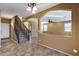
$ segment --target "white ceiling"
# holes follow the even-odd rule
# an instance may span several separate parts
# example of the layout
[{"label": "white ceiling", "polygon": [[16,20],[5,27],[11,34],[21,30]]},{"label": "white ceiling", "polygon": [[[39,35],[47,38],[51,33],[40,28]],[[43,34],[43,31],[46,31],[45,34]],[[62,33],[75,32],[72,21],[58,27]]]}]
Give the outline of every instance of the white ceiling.
[{"label": "white ceiling", "polygon": [[[32,15],[32,13],[27,11],[26,12],[27,4],[27,3],[0,3],[1,15],[3,17],[11,18],[12,17],[16,15],[23,17],[27,17],[31,15]],[[54,6],[60,4],[58,3],[37,3],[37,9],[38,7],[37,13],[46,9]]]},{"label": "white ceiling", "polygon": [[48,22],[49,19],[54,22],[56,22],[67,21],[71,20],[72,16],[71,18],[72,11],[64,10],[58,10],[54,11],[51,11],[47,13],[41,18],[41,22]]}]

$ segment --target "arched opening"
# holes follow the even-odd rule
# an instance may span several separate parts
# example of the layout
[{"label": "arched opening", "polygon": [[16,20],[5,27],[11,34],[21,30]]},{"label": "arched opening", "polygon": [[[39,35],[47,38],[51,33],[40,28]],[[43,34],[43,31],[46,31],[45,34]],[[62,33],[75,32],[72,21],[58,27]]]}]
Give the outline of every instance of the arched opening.
[{"label": "arched opening", "polygon": [[72,32],[72,24],[71,26],[72,22],[72,16],[71,18],[72,14],[72,11],[70,10],[53,10],[55,11],[50,11],[46,13],[45,14],[45,15],[40,18],[40,32],[43,33],[47,33],[51,34],[49,33],[59,35],[64,35],[71,36]]}]

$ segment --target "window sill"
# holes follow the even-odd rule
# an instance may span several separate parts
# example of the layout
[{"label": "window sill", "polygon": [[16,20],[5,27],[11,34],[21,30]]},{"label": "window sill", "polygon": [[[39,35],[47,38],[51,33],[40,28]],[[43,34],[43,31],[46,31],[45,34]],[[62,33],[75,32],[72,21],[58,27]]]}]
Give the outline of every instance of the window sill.
[{"label": "window sill", "polygon": [[66,37],[73,37],[71,36],[63,36]]}]

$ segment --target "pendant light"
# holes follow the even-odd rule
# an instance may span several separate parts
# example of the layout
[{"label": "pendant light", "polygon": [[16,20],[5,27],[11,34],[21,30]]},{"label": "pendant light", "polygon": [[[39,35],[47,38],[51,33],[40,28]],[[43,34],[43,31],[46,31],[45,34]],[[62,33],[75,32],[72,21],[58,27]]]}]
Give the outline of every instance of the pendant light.
[{"label": "pendant light", "polygon": [[31,11],[34,15],[35,14],[37,10],[36,3],[28,3],[27,11]]}]

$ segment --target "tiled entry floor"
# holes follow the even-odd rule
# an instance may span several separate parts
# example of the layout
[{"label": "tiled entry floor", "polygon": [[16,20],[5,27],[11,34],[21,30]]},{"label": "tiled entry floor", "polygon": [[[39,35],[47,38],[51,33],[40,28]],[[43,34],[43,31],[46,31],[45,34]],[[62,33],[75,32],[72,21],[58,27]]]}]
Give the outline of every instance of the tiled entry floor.
[{"label": "tiled entry floor", "polygon": [[38,45],[31,45],[33,46],[29,45],[27,44],[29,43],[24,43],[18,44],[8,39],[2,42],[2,48],[0,48],[0,56],[66,56],[66,55],[61,53],[54,50],[49,49],[45,47]]}]

